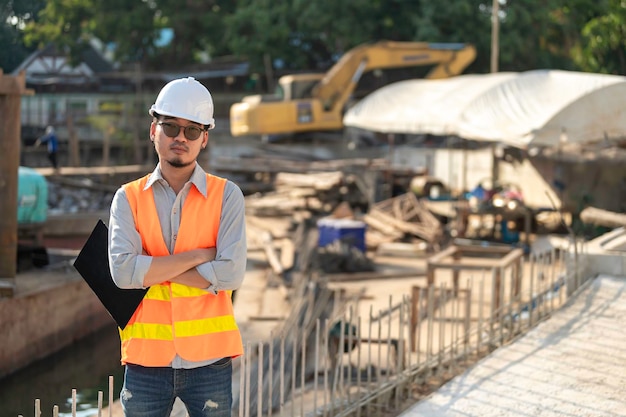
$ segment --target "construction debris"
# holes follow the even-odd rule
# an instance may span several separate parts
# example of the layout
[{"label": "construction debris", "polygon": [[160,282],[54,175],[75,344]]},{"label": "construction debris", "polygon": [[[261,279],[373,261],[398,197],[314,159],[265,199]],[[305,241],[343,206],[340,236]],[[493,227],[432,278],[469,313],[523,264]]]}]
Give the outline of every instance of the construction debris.
[{"label": "construction debris", "polygon": [[[379,190],[397,175],[403,178],[411,173],[403,171],[396,173],[385,160],[359,159],[319,161],[304,161],[302,156],[297,162],[278,158],[250,159],[242,167],[241,160],[233,169],[250,169],[252,165],[263,162],[271,165],[271,169],[263,171],[269,178],[272,191],[252,194],[246,193],[246,207],[248,248],[261,250],[266,256],[271,274],[287,285],[291,284],[293,272],[302,274],[313,269],[333,274],[340,273],[375,272],[367,251],[376,249],[381,245],[401,242],[423,249],[424,242],[432,249],[441,233],[441,226],[434,215],[412,193],[375,203]],[[110,205],[116,186],[111,186],[101,178],[74,178],[70,175],[50,176],[49,210],[51,214],[90,212],[104,212]],[[365,238],[357,243],[337,238],[322,244],[317,223],[321,219],[329,216],[335,219],[362,221]]]},{"label": "construction debris", "polygon": [[398,240],[406,235],[422,239],[432,247],[438,246],[443,233],[442,225],[439,221],[417,197],[413,193],[409,192],[394,198],[389,199],[375,204],[363,218],[366,223],[381,234],[388,237],[388,241]]},{"label": "construction debris", "polygon": [[347,202],[352,206],[363,207],[367,205],[367,199],[359,189],[354,176],[335,171],[336,172],[317,172],[304,174],[290,173],[277,173],[275,181],[275,191],[263,194],[255,194],[247,199],[246,208],[249,213],[259,216],[287,216],[299,211],[306,211],[316,214],[326,214],[330,212],[337,206],[343,202]]}]

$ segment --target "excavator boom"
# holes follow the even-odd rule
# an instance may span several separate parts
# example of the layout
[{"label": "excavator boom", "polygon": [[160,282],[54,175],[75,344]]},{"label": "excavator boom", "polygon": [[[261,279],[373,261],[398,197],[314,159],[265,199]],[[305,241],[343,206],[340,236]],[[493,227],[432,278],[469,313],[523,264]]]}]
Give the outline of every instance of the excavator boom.
[{"label": "excavator boom", "polygon": [[[230,114],[231,132],[233,136],[250,135],[268,135],[318,131],[339,130],[343,127],[342,118],[346,107],[363,73],[371,70],[419,66],[434,66],[425,77],[430,79],[445,78],[460,74],[475,58],[475,48],[467,44],[453,43],[399,42],[383,41],[378,43],[360,45],[345,53],[333,67],[324,75],[316,75],[320,79],[311,90],[311,97],[298,98],[288,94],[281,101],[277,100],[265,101],[262,96],[245,97],[242,101],[231,106]],[[299,78],[285,75],[279,82],[285,91],[296,91],[288,85]],[[315,79],[315,75],[308,78]]]}]

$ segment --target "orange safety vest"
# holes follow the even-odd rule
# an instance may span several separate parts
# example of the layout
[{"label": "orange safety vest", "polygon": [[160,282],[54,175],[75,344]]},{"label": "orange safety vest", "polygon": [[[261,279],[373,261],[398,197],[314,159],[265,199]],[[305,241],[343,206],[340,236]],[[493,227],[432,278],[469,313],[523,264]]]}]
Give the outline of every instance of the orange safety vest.
[{"label": "orange safety vest", "polygon": [[[177,354],[185,360],[197,361],[240,356],[243,352],[241,336],[235,320],[231,298],[232,291],[220,291],[215,295],[204,290],[176,283],[165,282],[150,287],[143,300],[125,328],[120,331],[122,364],[131,363],[149,367],[168,366]],[[225,179],[207,174],[207,199],[195,187],[191,187],[182,209],[180,226],[174,249],[175,254],[193,249],[215,247],[219,228]],[[165,256],[170,254],[163,237],[151,187],[144,191],[148,176],[123,185],[133,214],[136,227],[141,236],[143,248],[149,256]]]}]

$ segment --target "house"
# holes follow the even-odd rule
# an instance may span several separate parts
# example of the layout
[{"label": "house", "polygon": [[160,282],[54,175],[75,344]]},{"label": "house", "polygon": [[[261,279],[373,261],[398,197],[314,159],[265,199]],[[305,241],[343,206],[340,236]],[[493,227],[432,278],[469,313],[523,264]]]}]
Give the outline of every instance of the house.
[{"label": "house", "polygon": [[[150,122],[147,110],[161,87],[173,79],[186,76],[192,76],[204,83],[214,94],[214,100],[221,100],[214,93],[243,91],[242,87],[249,76],[249,66],[247,62],[227,57],[177,71],[159,72],[146,72],[133,65],[128,68],[122,68],[106,58],[96,46],[90,44],[86,48],[78,65],[72,66],[67,56],[51,44],[33,53],[13,71],[16,75],[24,70],[27,88],[34,90],[35,95],[23,97],[21,101],[22,135],[23,152],[22,162],[37,167],[37,161],[29,161],[29,147],[41,136],[48,125],[54,126],[59,137],[61,165],[74,165],[84,163],[99,157],[101,144],[105,139],[112,147],[112,152],[126,152],[142,133],[140,126]],[[230,105],[228,101],[224,103],[216,103],[216,111],[223,111],[215,117],[226,117]],[[75,146],[68,144],[74,140],[80,144]]]}]

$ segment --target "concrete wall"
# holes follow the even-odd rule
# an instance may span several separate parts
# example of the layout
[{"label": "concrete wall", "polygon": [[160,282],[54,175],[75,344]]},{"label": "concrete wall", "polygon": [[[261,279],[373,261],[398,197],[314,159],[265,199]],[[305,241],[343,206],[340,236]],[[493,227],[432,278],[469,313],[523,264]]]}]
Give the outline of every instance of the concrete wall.
[{"label": "concrete wall", "polygon": [[[567,212],[578,212],[588,205],[619,213],[626,211],[626,165],[617,159],[613,161],[603,159],[580,161],[561,160],[535,157],[511,164],[500,162],[500,178],[506,181],[517,182],[522,188],[527,204],[536,207],[550,207],[551,204],[544,194],[549,193],[557,205]],[[561,190],[554,188],[557,183],[561,186]]]},{"label": "concrete wall", "polygon": [[[67,346],[77,340],[97,330],[113,321],[90,288],[81,278],[45,290],[16,295],[12,298],[0,298],[0,374],[0,378],[16,371]],[[39,277],[44,280],[45,276]]]},{"label": "concrete wall", "polygon": [[534,208],[553,208],[552,203],[553,201],[557,208],[561,208],[562,204],[560,195],[556,193],[551,184],[550,185],[551,178],[546,178],[531,161],[526,159],[513,164],[504,162],[499,162],[499,174],[501,182],[515,184],[519,186],[526,204]]},{"label": "concrete wall", "polygon": [[488,148],[473,150],[434,148],[427,148],[407,146],[399,146],[394,149],[392,157],[393,165],[415,169],[426,169],[430,176],[438,178],[454,191],[467,190],[472,189],[485,179],[492,178],[492,151]]}]

